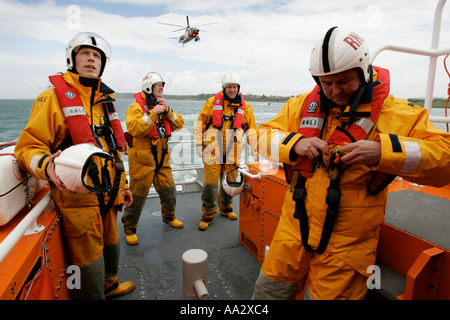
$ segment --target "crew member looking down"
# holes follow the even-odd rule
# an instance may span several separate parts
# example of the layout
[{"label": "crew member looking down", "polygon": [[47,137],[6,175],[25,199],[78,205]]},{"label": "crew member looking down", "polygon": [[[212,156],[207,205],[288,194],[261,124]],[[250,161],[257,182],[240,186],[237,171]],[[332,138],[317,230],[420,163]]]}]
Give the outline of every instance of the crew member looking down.
[{"label": "crew member looking down", "polygon": [[325,35],[315,46],[310,57],[310,71],[317,84],[312,91],[290,99],[274,119],[260,125],[260,143],[268,147],[265,155],[283,163],[290,189],[286,194],[279,223],[255,286],[253,299],[289,299],[304,289],[308,275],[310,283],[303,297],[315,299],[364,299],[368,289],[366,282],[368,267],[374,265],[380,228],[384,221],[388,193],[387,184],[397,175],[412,182],[440,187],[450,183],[450,134],[437,129],[428,119],[428,110],[389,95],[389,70],[371,66],[368,46],[365,40],[357,34],[335,27],[328,30]]},{"label": "crew member looking down", "polygon": [[142,79],[142,91],[135,94],[136,101],[129,106],[126,115],[126,122],[128,133],[127,139],[129,143],[129,170],[131,191],[134,199],[133,204],[126,208],[122,218],[127,243],[134,246],[139,242],[136,233],[137,226],[151,186],[153,184],[160,197],[162,220],[175,228],[183,228],[183,223],[175,218],[176,198],[176,188],[169,159],[170,153],[168,141],[173,131],[181,129],[184,124],[184,119],[169,106],[163,96],[165,82],[159,73],[151,72]]},{"label": "crew member looking down", "polygon": [[[100,78],[110,57],[110,47],[105,39],[95,33],[85,32],[77,35],[71,40],[66,48],[66,60],[68,71],[63,74],[51,76],[50,80],[54,87],[41,93],[33,105],[29,120],[16,145],[15,154],[21,168],[38,178],[50,181],[52,197],[58,207],[63,219],[63,228],[69,262],[80,267],[81,275],[81,289],[73,289],[73,299],[102,299],[131,292],[136,287],[132,281],[119,283],[117,277],[120,245],[118,241],[117,216],[123,205],[130,205],[133,197],[128,189],[121,153],[126,150],[126,142],[114,104],[113,91],[102,82]],[[90,150],[98,149],[108,156],[90,163],[88,176],[95,182],[91,193],[75,193],[83,186],[74,186],[73,190],[68,189],[61,177],[55,174],[55,167],[63,150],[69,150],[72,146],[81,148],[83,154],[91,154]]]}]

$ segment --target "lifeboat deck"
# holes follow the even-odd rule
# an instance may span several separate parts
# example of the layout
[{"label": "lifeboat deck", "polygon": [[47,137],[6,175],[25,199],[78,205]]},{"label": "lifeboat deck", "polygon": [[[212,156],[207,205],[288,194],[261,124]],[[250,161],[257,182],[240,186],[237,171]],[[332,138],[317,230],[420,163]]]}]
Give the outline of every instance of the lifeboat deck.
[{"label": "lifeboat deck", "polygon": [[[119,235],[121,246],[119,281],[133,280],[136,284],[136,289],[131,293],[117,299],[128,300],[183,300],[182,254],[189,249],[202,249],[208,253],[208,282],[209,300],[247,300],[252,298],[254,284],[259,273],[260,265],[247,249],[239,241],[239,220],[232,221],[218,214],[213,221],[208,230],[201,232],[198,228],[201,216],[201,192],[177,193],[176,217],[184,223],[184,228],[176,229],[163,222],[159,213],[160,207],[159,198],[148,198],[139,222],[137,233],[140,243],[132,247],[126,243],[120,214],[118,219]],[[239,214],[239,197],[235,196],[234,201],[235,214]]]},{"label": "lifeboat deck", "polygon": [[[160,206],[158,197],[148,198],[138,228],[139,245],[131,246],[126,243],[120,219],[118,220],[121,249],[119,277],[120,281],[134,280],[137,288],[130,294],[116,299],[129,300],[183,300],[182,260],[181,255],[189,249],[202,249],[208,253],[208,278],[209,300],[247,300],[252,298],[254,284],[259,273],[260,265],[257,259],[244,245],[239,242],[240,236],[239,220],[232,221],[218,214],[207,231],[198,231],[201,214],[200,192],[177,193],[177,217],[184,222],[184,229],[175,229],[163,223],[159,214]],[[448,252],[450,245],[448,235],[450,228],[450,199],[416,190],[406,189],[390,193],[386,212],[385,223],[381,231],[377,265],[382,269],[381,290],[369,290],[367,299],[398,299],[404,292],[409,270],[420,252],[437,246]],[[234,201],[235,213],[239,215],[239,197],[235,196]],[[448,282],[447,273],[443,272],[441,281]],[[407,242],[403,243],[399,235],[407,235]],[[411,238],[417,238],[416,246],[411,243]],[[449,256],[444,253],[444,266]]]}]

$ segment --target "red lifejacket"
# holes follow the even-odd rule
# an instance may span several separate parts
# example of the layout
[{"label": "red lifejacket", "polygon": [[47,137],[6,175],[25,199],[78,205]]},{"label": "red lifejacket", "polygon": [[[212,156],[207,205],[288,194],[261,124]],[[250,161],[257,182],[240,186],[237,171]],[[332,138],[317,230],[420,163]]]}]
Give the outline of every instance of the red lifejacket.
[{"label": "red lifejacket", "polygon": [[[374,67],[378,74],[378,80],[382,83],[373,87],[373,97],[370,104],[360,104],[357,109],[355,118],[358,119],[352,123],[344,130],[334,130],[328,141],[329,146],[343,145],[346,142],[350,143],[358,140],[362,140],[366,138],[372,129],[378,118],[385,100],[389,93],[389,72],[385,69]],[[320,112],[320,96],[319,94],[320,88],[317,84],[306,100],[304,105],[301,123],[298,132],[307,137],[320,137],[326,115],[325,111]],[[293,170],[299,170],[300,174],[305,177],[311,177],[313,170],[313,161],[305,156],[302,161],[297,165],[292,167]],[[343,117],[348,116],[349,105],[340,116]],[[350,134],[354,139],[353,141],[348,134]]]},{"label": "red lifejacket", "polygon": [[[217,128],[222,128],[222,121],[224,102],[222,91],[221,91],[216,94],[214,98],[213,111],[213,120],[212,125]],[[243,120],[245,105],[245,101],[243,96],[241,94],[241,104],[237,111],[238,112],[234,115],[234,119],[233,123],[232,128],[237,129],[241,128]]]},{"label": "red lifejacket", "polygon": [[[145,113],[149,111],[149,109],[147,105],[146,100],[142,97],[141,92],[139,92],[134,95],[137,103],[141,106],[143,113]],[[165,137],[171,137],[171,125],[169,121],[165,118],[162,118],[162,122],[163,126],[165,132],[164,133]],[[160,137],[159,133],[158,135],[157,126],[155,122],[152,128],[148,134],[149,137],[154,138],[160,138]]]},{"label": "red lifejacket", "polygon": [[[55,87],[55,92],[65,117],[72,140],[73,144],[90,143],[98,146],[93,134],[91,127],[82,102],[77,89],[68,85],[61,74],[49,76],[50,81]],[[122,151],[126,150],[126,141],[122,127],[114,106],[114,113],[108,113],[108,117],[112,128],[115,141],[117,144],[116,149]]]}]

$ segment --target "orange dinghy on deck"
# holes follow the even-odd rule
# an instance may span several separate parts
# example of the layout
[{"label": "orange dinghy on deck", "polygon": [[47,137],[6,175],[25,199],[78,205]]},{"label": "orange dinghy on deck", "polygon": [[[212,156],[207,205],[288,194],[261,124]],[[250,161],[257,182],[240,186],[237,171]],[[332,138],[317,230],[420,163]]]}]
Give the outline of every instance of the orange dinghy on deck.
[{"label": "orange dinghy on deck", "polygon": [[[19,299],[24,300],[61,300],[70,299],[70,292],[67,286],[66,262],[61,227],[61,218],[51,199],[43,211],[38,217],[35,225],[26,232],[0,263],[0,300],[7,300]],[[2,244],[31,210],[25,207],[5,226],[0,227],[0,241]],[[51,195],[47,184],[33,199],[33,206]]]},{"label": "orange dinghy on deck", "polygon": [[66,257],[61,227],[61,218],[55,205],[51,198],[49,184],[44,181],[38,181],[20,170],[14,157],[14,143],[0,145],[0,168],[2,175],[2,187],[0,197],[0,300],[7,300],[22,299],[37,300],[70,299],[70,292],[66,284],[67,280],[66,271]]},{"label": "orange dinghy on deck", "polygon": [[[450,185],[440,188],[416,185],[404,180],[394,180],[389,187],[388,203],[384,223],[380,231],[376,265],[380,267],[381,279],[381,289],[369,290],[368,296],[380,299],[389,299],[408,300],[415,299],[446,300],[450,299],[450,240],[447,233],[450,228],[450,221],[448,217],[450,205]],[[253,175],[260,175],[260,179],[245,176],[244,180],[245,186],[244,190],[240,195],[240,241],[262,265],[266,252],[269,248],[280,217],[285,194],[289,188],[282,169],[269,167],[260,168],[260,164],[249,164],[249,172]],[[427,220],[426,224],[419,219]]]}]

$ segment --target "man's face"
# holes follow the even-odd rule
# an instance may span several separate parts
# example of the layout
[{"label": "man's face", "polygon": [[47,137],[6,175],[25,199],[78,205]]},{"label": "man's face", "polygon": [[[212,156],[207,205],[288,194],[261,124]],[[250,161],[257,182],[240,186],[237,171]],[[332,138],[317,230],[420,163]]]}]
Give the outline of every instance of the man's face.
[{"label": "man's face", "polygon": [[98,77],[100,73],[102,64],[101,53],[97,50],[93,48],[87,47],[83,47],[78,50],[75,56],[75,63],[76,69],[78,73],[85,76]]},{"label": "man's face", "polygon": [[348,104],[362,83],[360,76],[359,70],[355,68],[340,73],[324,76],[320,76],[319,79],[321,86],[326,97],[334,102],[340,106],[344,106]]},{"label": "man's face", "polygon": [[238,85],[236,84],[228,84],[225,88],[225,92],[227,96],[231,99],[233,99],[237,96],[238,92]]},{"label": "man's face", "polygon": [[163,96],[164,86],[162,82],[158,82],[160,83],[155,83],[152,88],[152,92],[155,97],[157,98],[161,98]]}]

